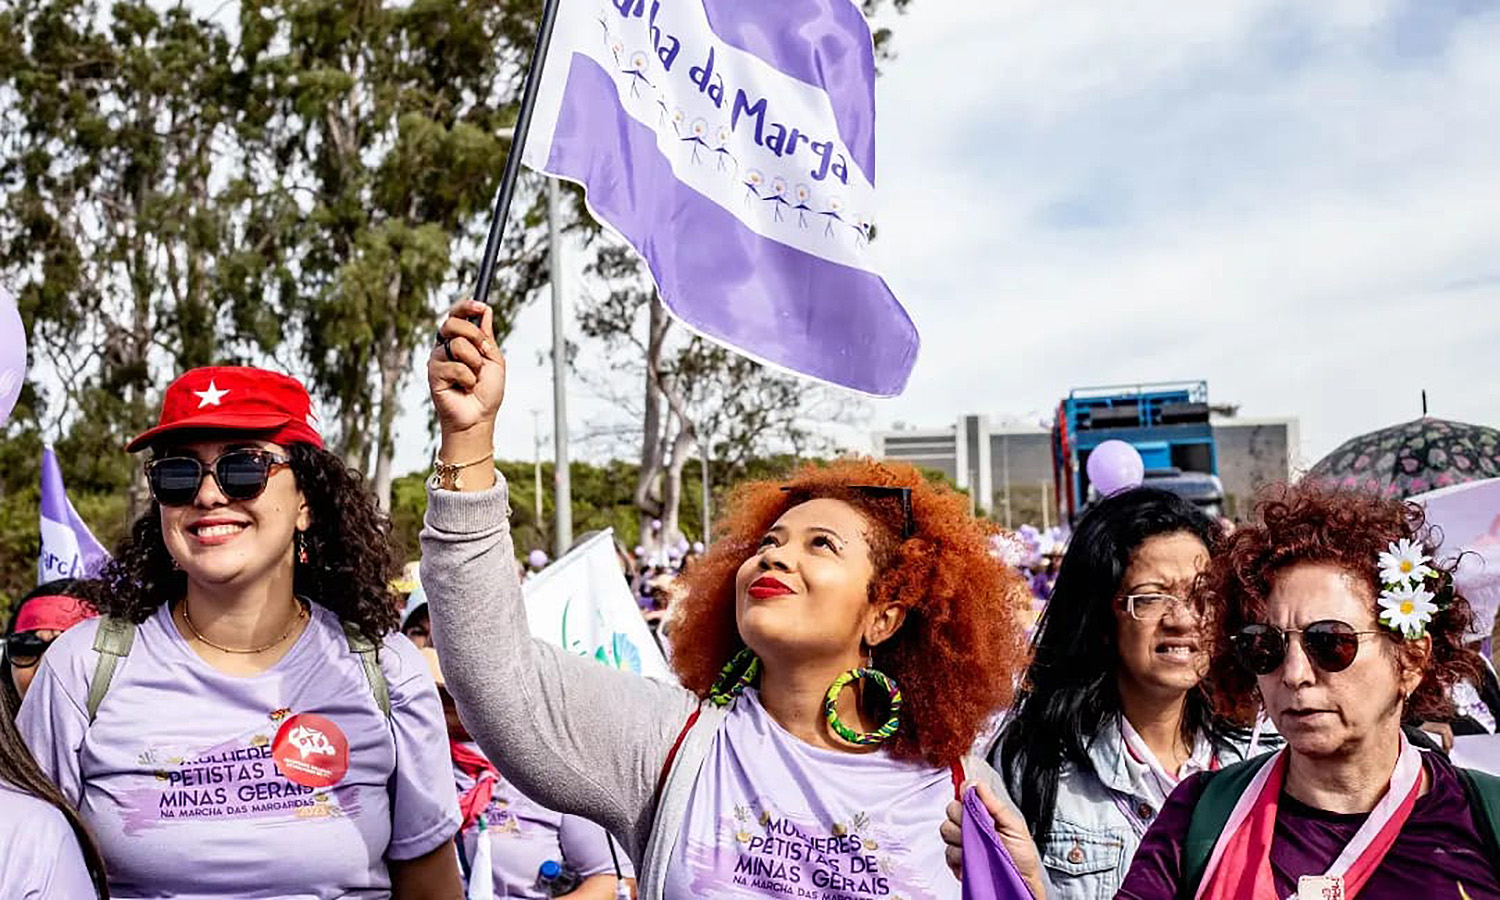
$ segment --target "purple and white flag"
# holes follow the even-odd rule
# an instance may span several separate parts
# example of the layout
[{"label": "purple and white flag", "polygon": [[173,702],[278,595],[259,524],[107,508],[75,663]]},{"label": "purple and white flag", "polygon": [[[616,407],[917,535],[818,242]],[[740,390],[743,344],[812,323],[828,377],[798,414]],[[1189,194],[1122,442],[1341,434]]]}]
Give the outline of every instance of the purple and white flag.
[{"label": "purple and white flag", "polygon": [[38,584],[61,578],[83,578],[96,575],[109,558],[108,552],[99,544],[72,505],[65,492],[61,471],[52,447],[46,446],[43,452],[41,473],[40,522],[41,546],[38,570]]},{"label": "purple and white flag", "polygon": [[873,43],[867,23],[851,0],[561,0],[523,156],[529,168],[583,184],[592,214],[622,235],[646,260],[665,306],[690,328],[759,361],[874,395],[893,396],[904,388],[919,346],[916,328],[872,264],[870,242],[875,210],[874,81]]}]

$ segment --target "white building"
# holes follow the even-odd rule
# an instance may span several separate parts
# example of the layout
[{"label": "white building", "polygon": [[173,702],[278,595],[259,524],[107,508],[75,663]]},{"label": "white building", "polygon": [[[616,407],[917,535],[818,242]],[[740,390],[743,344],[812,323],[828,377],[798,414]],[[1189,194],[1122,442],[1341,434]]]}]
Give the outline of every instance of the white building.
[{"label": "white building", "polygon": [[[1010,419],[992,426],[989,416],[965,413],[951,426],[932,428],[901,428],[873,433],[873,453],[877,458],[904,461],[943,472],[974,498],[977,510],[1013,526],[1026,522],[1037,525],[1057,524],[1051,430],[1040,425],[1019,424]],[[1264,418],[1214,417],[1211,422],[1217,447],[1219,473],[1225,492],[1225,512],[1232,516],[1245,514],[1256,491],[1268,483],[1288,480],[1300,440],[1296,417]]]}]

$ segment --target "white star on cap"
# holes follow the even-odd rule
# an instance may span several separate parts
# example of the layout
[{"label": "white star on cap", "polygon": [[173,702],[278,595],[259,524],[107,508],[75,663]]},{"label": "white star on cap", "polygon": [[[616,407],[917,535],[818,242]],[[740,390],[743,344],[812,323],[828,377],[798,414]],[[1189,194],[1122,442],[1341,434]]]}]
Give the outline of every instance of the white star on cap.
[{"label": "white star on cap", "polygon": [[217,389],[212,379],[207,389],[200,392],[196,391],[191,393],[200,398],[199,410],[200,409],[210,406],[217,406],[221,405],[222,399],[230,391]]}]

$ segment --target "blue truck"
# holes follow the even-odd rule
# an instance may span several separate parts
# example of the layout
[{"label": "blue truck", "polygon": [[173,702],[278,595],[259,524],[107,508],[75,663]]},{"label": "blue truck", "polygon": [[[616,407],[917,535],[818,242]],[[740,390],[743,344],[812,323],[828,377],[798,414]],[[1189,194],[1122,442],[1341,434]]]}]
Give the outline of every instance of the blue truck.
[{"label": "blue truck", "polygon": [[1207,381],[1196,381],[1073,389],[1059,404],[1052,432],[1053,457],[1058,509],[1072,523],[1098,494],[1090,488],[1087,470],[1088,456],[1101,442],[1120,439],[1134,445],[1145,465],[1145,484],[1176,492],[1212,515],[1221,515],[1224,497],[1210,415]]}]

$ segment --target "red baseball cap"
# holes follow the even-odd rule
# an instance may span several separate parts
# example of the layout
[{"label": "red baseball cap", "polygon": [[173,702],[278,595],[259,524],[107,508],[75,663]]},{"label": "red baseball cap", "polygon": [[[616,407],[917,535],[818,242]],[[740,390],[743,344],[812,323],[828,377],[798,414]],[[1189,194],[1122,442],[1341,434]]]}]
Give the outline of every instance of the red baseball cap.
[{"label": "red baseball cap", "polygon": [[174,432],[201,431],[254,432],[264,439],[278,444],[309,443],[322,448],[323,443],[308,392],[299,381],[284,374],[254,367],[217,366],[192,369],[171,384],[165,393],[159,424],[138,436],[127,445],[127,452],[135,452]]}]

